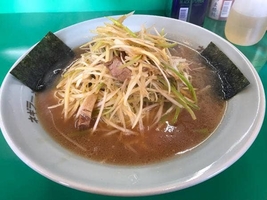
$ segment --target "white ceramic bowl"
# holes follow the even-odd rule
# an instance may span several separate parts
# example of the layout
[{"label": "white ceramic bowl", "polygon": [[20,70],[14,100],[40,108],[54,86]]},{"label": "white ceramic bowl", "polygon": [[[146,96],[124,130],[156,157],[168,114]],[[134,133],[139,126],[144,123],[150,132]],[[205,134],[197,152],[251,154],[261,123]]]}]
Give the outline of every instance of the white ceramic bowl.
[{"label": "white ceramic bowl", "polygon": [[[215,34],[197,26],[184,22],[168,18],[155,16],[135,15],[126,20],[124,24],[134,31],[138,31],[143,24],[147,27],[154,26],[159,30],[164,29],[170,38],[186,43],[197,49],[198,45],[205,47],[212,40],[239,68],[249,80],[251,84],[244,90],[229,101],[225,116],[221,124],[211,137],[197,148],[181,156],[167,161],[149,165],[139,166],[117,166],[99,163],[85,159],[70,152],[54,141],[42,128],[39,123],[31,122],[29,112],[31,105],[33,94],[30,89],[24,86],[11,75],[7,74],[2,85],[1,94],[1,128],[7,142],[18,157],[30,167],[51,180],[69,187],[84,191],[95,193],[113,195],[131,196],[157,194],[183,189],[207,180],[227,168],[243,155],[253,142],[259,131],[263,121],[265,109],[265,97],[263,87],[259,77],[252,65],[241,52],[228,42]],[[57,32],[56,35],[72,48],[79,46],[92,38],[90,31],[107,21],[106,17],[83,22],[66,28]],[[14,65],[19,62],[20,58]]]}]

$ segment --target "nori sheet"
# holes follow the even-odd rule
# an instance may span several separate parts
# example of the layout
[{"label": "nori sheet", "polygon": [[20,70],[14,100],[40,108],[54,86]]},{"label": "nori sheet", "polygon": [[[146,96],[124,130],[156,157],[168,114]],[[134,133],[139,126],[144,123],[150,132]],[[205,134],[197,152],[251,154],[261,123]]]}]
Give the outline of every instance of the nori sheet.
[{"label": "nori sheet", "polygon": [[201,53],[201,54],[209,63],[214,69],[216,72],[219,78],[220,82],[221,82],[217,88],[217,92],[219,96],[221,96],[222,99],[227,100],[231,98],[241,91],[247,86],[251,83],[247,80],[247,79],[234,63],[212,42],[210,42],[210,43]]},{"label": "nori sheet", "polygon": [[74,52],[63,42],[56,36],[52,32],[48,32],[42,40],[37,44],[33,48],[18,64],[18,65],[13,68],[10,73],[13,75],[23,83],[34,91],[39,91],[43,90],[48,87],[48,85],[52,84],[57,75],[61,72],[74,57]]}]

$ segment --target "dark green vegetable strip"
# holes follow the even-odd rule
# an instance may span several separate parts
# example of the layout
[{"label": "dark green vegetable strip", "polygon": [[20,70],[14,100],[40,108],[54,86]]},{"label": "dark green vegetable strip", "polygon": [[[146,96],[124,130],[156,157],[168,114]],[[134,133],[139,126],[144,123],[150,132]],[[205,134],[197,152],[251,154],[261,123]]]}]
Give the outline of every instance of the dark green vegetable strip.
[{"label": "dark green vegetable strip", "polygon": [[23,83],[34,91],[40,91],[46,88],[53,81],[57,74],[59,74],[74,57],[74,52],[56,36],[52,33],[48,32],[46,36],[28,53],[10,73],[13,75]]},{"label": "dark green vegetable strip", "polygon": [[222,97],[222,99],[227,100],[233,97],[247,86],[250,84],[250,83],[240,70],[237,67],[216,45],[212,42],[201,52],[201,54],[211,65],[215,70],[219,78],[221,83],[217,86],[217,91],[218,95]]},{"label": "dark green vegetable strip", "polygon": [[163,66],[168,69],[175,73],[180,79],[188,88],[191,93],[192,96],[194,101],[197,102],[197,98],[194,88],[190,82],[190,81],[187,80],[184,75],[183,75],[175,69],[171,67],[166,64],[163,63]]}]

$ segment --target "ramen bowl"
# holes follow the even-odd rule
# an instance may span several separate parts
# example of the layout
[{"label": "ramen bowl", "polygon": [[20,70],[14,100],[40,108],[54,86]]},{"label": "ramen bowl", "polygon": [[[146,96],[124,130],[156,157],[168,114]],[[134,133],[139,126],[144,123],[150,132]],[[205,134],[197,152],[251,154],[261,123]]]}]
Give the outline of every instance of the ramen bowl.
[{"label": "ramen bowl", "polygon": [[[250,82],[250,85],[227,102],[227,108],[221,123],[215,131],[207,140],[197,147],[181,155],[153,164],[130,166],[105,164],[84,158],[71,152],[56,142],[42,127],[39,123],[34,104],[34,93],[20,82],[8,73],[3,82],[1,90],[1,111],[1,129],[7,142],[16,155],[31,168],[46,177],[60,184],[83,191],[100,194],[122,196],[140,196],[164,193],[183,189],[200,183],[218,174],[238,160],[249,148],[259,133],[265,113],[265,97],[263,87],[259,77],[253,66],[241,52],[227,41],[215,34],[198,26],[177,20],[158,16],[133,15],[124,22],[132,31],[138,31],[142,25],[149,27],[153,26],[158,30],[164,29],[168,38],[184,43],[193,48],[205,47],[212,41],[233,61]],[[73,25],[54,33],[71,48],[75,48],[87,42],[93,36],[89,31],[107,22],[108,18],[98,18]],[[11,69],[25,56],[24,54],[14,65]]]}]

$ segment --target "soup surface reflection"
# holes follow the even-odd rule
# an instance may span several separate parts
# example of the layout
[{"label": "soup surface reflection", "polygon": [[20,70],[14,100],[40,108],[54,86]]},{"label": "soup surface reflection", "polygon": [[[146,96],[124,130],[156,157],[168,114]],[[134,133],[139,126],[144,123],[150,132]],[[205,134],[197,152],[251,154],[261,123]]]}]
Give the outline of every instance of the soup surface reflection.
[{"label": "soup surface reflection", "polygon": [[150,127],[151,122],[147,121],[145,132],[143,134],[135,135],[111,134],[110,127],[105,127],[105,124],[100,124],[103,129],[90,134],[86,131],[80,132],[74,127],[74,118],[67,121],[63,121],[62,110],[61,106],[55,109],[48,109],[49,106],[56,104],[56,100],[53,95],[54,89],[52,88],[44,92],[36,94],[36,107],[39,120],[47,132],[59,143],[71,151],[90,159],[101,162],[115,164],[132,165],[152,163],[164,160],[172,157],[177,154],[181,154],[197,146],[207,139],[217,127],[221,120],[225,111],[226,103],[214,94],[214,81],[218,78],[210,68],[205,66],[206,64],[204,60],[196,51],[181,45],[172,50],[172,54],[185,58],[190,62],[191,74],[194,87],[199,89],[197,91],[198,104],[200,109],[195,111],[197,119],[193,120],[186,110],[182,110],[176,123],[172,125],[167,119],[159,126],[155,128]]}]

